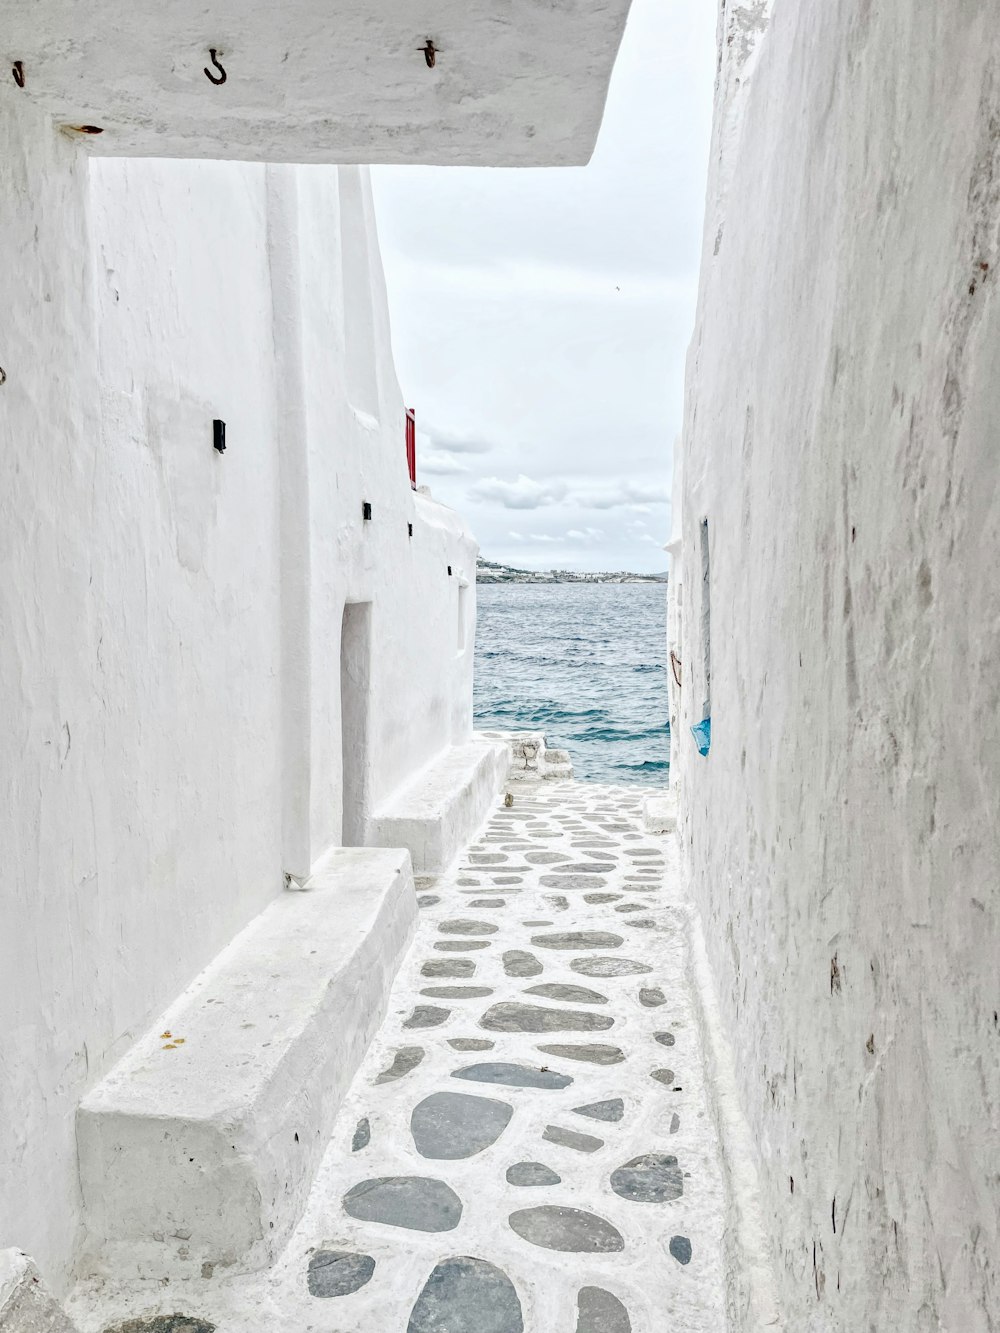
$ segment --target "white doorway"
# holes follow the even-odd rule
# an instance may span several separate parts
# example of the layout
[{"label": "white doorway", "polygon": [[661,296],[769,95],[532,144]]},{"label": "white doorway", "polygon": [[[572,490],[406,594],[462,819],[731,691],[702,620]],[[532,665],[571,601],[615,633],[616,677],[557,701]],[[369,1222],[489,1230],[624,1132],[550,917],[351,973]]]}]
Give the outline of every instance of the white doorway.
[{"label": "white doorway", "polygon": [[340,672],[342,760],[342,846],[364,846],[370,812],[370,764],[369,741],[370,719],[371,602],[349,603],[345,605],[342,622]]}]

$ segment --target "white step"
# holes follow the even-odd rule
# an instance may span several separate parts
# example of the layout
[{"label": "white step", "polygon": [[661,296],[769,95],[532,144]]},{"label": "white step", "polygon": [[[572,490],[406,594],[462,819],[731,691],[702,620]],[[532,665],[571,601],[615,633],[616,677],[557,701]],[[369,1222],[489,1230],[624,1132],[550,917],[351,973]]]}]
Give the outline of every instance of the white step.
[{"label": "white step", "polygon": [[474,739],[464,744],[450,748],[389,800],[376,814],[370,824],[369,837],[374,845],[407,847],[410,851],[415,874],[429,874],[443,871],[483,821],[506,780],[510,761],[509,747],[501,740]]},{"label": "white step", "polygon": [[93,1271],[148,1278],[217,1274],[259,1268],[271,1264],[301,1213],[343,1097],[384,1015],[391,984],[414,932],[416,907],[411,866],[406,850],[340,849],[329,855],[301,892],[286,892],[241,932],[80,1104],[77,1131],[87,1231],[87,1264]]},{"label": "white step", "polygon": [[662,834],[675,832],[677,825],[676,793],[670,792],[662,796],[645,798],[643,809],[643,822],[645,831],[652,834]]},{"label": "white step", "polygon": [[508,783],[524,781],[531,782],[542,780],[570,780],[574,775],[569,753],[561,749],[548,749],[544,732],[485,731],[479,734],[481,738],[507,743],[511,755]]}]

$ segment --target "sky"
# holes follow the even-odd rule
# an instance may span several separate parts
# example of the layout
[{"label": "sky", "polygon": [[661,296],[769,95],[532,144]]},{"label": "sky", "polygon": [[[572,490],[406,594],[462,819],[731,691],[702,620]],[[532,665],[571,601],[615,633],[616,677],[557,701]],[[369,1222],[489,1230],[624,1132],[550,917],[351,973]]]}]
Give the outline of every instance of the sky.
[{"label": "sky", "polygon": [[684,362],[694,323],[715,64],[715,5],[705,0],[634,0],[593,159],[585,168],[519,169],[376,167],[372,171],[379,235],[388,289],[395,361],[405,401],[416,410],[418,480],[467,518],[486,558],[528,569],[663,571],[667,566],[672,446],[682,424]]}]

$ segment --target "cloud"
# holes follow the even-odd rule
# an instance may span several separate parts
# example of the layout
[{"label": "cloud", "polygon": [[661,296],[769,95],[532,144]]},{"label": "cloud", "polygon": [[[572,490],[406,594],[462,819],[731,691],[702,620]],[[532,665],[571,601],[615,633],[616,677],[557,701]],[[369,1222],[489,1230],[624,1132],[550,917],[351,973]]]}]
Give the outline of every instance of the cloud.
[{"label": "cloud", "polygon": [[486,478],[469,489],[468,496],[474,501],[499,504],[506,509],[521,510],[532,510],[556,504],[565,498],[567,489],[564,483],[542,483],[520,473],[516,481],[506,481],[497,477]]},{"label": "cloud", "polygon": [[469,464],[464,460],[449,453],[431,448],[418,450],[417,461],[418,472],[426,474],[440,476],[467,474],[469,470]]},{"label": "cloud", "polygon": [[434,450],[452,454],[482,454],[490,452],[494,445],[472,434],[449,431],[433,426],[423,426],[422,430]]},{"label": "cloud", "polygon": [[628,482],[621,483],[605,482],[597,489],[591,484],[574,491],[573,498],[580,507],[603,510],[625,507],[640,513],[650,513],[650,506],[666,504],[669,498],[666,486],[640,485]]},{"label": "cloud", "polygon": [[605,538],[605,533],[601,530],[593,528],[577,529],[568,529],[565,533],[530,533],[526,534],[511,530],[506,535],[511,539],[521,544],[534,543],[550,544],[565,541],[575,543],[593,544]]},{"label": "cloud", "polygon": [[[582,509],[605,510],[624,508],[639,514],[650,514],[655,507],[668,504],[667,487],[609,480],[586,480],[569,486],[562,482],[538,482],[521,473],[514,482],[493,476],[484,479],[470,488],[467,496],[474,501],[499,504],[508,509],[536,509],[557,504],[565,501]],[[451,471],[468,471],[460,466]],[[597,530],[587,528],[588,533]]]}]

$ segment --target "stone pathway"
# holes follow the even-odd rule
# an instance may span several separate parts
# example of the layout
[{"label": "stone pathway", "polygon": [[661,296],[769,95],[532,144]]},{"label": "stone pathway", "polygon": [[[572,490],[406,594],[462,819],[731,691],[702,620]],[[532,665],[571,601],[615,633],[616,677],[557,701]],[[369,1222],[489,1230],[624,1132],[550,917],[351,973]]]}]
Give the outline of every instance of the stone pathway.
[{"label": "stone pathway", "polygon": [[723,1188],[686,968],[685,914],[664,840],[641,831],[642,789],[564,782],[515,788],[513,807],[501,806],[448,875],[419,884],[421,918],[416,941],[394,987],[389,1015],[353,1084],[303,1218],[280,1263],[270,1273],[149,1289],[79,1289],[72,1310],[85,1333],[112,1328],[123,1333],[311,1333],[693,1333],[724,1328],[722,1253]]}]

